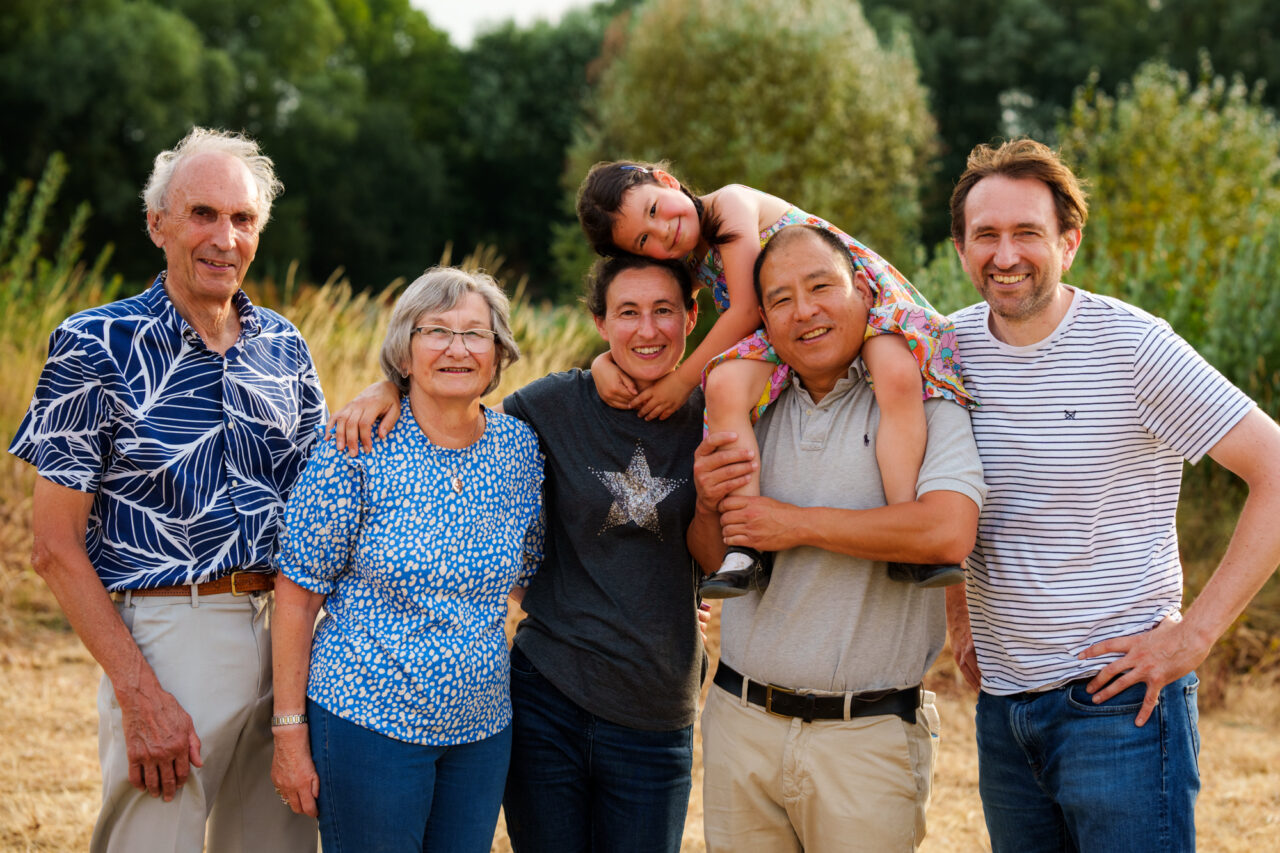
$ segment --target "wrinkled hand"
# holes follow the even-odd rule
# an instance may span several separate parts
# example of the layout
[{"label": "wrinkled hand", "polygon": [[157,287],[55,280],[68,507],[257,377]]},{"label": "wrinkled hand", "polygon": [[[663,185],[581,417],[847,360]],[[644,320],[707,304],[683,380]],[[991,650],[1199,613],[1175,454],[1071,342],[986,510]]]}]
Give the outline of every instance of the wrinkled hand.
[{"label": "wrinkled hand", "polygon": [[381,417],[377,438],[384,440],[400,417],[399,400],[400,396],[395,386],[388,381],[371,384],[345,406],[329,418],[325,435],[333,435],[338,450],[353,456],[357,455],[361,445],[367,453],[373,450],[373,424]]},{"label": "wrinkled hand", "polygon": [[619,409],[630,409],[636,397],[637,389],[634,382],[617,366],[609,352],[605,352],[594,359],[591,366],[591,375],[598,394],[605,403],[611,407]]},{"label": "wrinkled hand", "polygon": [[1134,722],[1141,728],[1156,708],[1163,687],[1193,671],[1207,656],[1212,644],[1207,644],[1183,624],[1180,614],[1174,613],[1151,630],[1140,634],[1109,639],[1091,646],[1079,655],[1080,659],[1087,659],[1110,653],[1119,653],[1123,656],[1108,664],[1098,672],[1086,687],[1095,703],[1103,702],[1137,683],[1146,683],[1147,689],[1142,706]]},{"label": "wrinkled hand", "polygon": [[310,750],[308,725],[302,724],[273,729],[274,745],[271,773],[271,779],[277,791],[295,813],[318,817],[316,800],[319,790],[319,781]]},{"label": "wrinkled hand", "polygon": [[976,691],[981,690],[981,675],[976,656],[976,649],[973,641],[970,621],[963,584],[947,589],[946,610],[948,635],[954,660],[966,682]]},{"label": "wrinkled hand", "polygon": [[687,384],[675,371],[667,375],[637,395],[630,406],[645,420],[666,419],[688,400],[696,385]]},{"label": "wrinkled hand", "polygon": [[695,450],[694,473],[695,486],[700,509],[711,514],[719,514],[721,501],[735,490],[747,484],[759,466],[754,450],[732,447],[738,436],[731,432],[718,432],[707,435]]},{"label": "wrinkled hand", "polygon": [[796,526],[790,512],[796,506],[761,496],[739,496],[731,495],[721,502],[721,521],[724,544],[755,548],[760,551],[775,552],[786,550],[801,544],[796,534]]},{"label": "wrinkled hand", "polygon": [[202,767],[200,740],[195,731],[191,717],[171,694],[158,688],[149,696],[125,697],[121,702],[122,726],[126,747],[130,782],[133,786],[167,802],[172,801],[176,792],[188,779],[191,766]]}]

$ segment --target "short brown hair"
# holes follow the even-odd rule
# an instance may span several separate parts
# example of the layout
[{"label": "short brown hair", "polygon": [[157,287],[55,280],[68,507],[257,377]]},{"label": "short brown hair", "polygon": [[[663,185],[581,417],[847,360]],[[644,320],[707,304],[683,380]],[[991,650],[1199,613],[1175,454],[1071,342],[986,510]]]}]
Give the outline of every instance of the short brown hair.
[{"label": "short brown hair", "polygon": [[986,144],[978,144],[969,155],[966,169],[957,182],[950,201],[952,238],[963,245],[965,232],[965,205],[969,192],[984,178],[998,174],[1013,179],[1029,178],[1039,180],[1048,186],[1053,195],[1060,233],[1084,227],[1088,213],[1086,195],[1080,182],[1055,151],[1040,142],[1027,138],[1007,141],[996,148]]}]

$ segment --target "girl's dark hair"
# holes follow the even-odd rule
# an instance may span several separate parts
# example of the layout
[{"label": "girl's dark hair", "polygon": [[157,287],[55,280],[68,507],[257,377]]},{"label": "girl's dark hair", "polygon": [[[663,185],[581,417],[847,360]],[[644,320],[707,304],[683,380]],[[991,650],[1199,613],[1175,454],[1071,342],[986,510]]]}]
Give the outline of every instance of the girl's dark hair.
[{"label": "girl's dark hair", "polygon": [[[652,170],[659,169],[670,172],[666,162],[650,163],[640,161],[621,160],[597,162],[588,172],[578,190],[576,204],[579,221],[590,244],[597,254],[608,258],[623,251],[613,241],[613,225],[627,191],[636,186],[659,182]],[[736,240],[737,234],[725,231],[721,216],[707,209],[697,194],[680,181],[680,190],[691,199],[699,218],[701,239],[714,247]]]},{"label": "girl's dark hair", "polygon": [[648,258],[626,253],[604,257],[595,262],[588,276],[584,303],[593,316],[602,320],[607,314],[607,294],[614,279],[623,272],[634,269],[657,268],[670,274],[680,289],[682,303],[686,310],[692,310],[694,303],[692,275],[685,264],[676,260]]}]

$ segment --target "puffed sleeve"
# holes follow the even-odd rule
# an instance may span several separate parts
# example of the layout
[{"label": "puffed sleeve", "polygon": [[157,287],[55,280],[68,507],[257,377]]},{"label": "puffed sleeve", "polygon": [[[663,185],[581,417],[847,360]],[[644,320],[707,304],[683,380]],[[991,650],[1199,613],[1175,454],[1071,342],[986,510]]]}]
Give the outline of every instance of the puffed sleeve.
[{"label": "puffed sleeve", "polygon": [[362,521],[361,459],[352,459],[338,452],[333,442],[318,437],[313,444],[311,455],[286,504],[284,522],[274,563],[278,571],[308,591],[327,595],[355,557],[355,548]]}]

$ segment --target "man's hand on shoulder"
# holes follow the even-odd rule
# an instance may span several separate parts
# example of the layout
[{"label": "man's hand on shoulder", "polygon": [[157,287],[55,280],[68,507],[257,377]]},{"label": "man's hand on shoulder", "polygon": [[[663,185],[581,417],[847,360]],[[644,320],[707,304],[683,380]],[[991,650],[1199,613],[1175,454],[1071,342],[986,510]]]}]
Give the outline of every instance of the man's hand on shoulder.
[{"label": "man's hand on shoulder", "polygon": [[144,685],[116,691],[122,714],[122,725],[127,752],[130,782],[136,788],[147,791],[152,797],[162,796],[166,802],[171,801],[177,790],[187,781],[191,766],[202,767],[200,752],[201,744],[190,716],[176,699],[161,687],[148,670],[139,681]]}]

